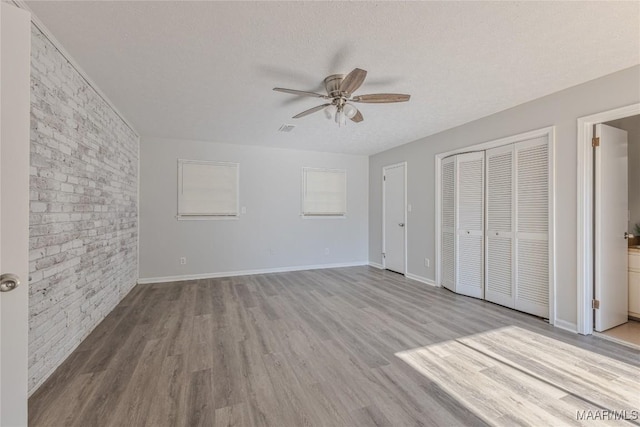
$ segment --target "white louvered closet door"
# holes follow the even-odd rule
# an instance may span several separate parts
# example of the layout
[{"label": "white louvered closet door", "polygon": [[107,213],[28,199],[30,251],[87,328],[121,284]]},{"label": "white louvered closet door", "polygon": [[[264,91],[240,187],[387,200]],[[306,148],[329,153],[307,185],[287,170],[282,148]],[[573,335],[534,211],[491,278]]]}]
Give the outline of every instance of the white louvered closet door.
[{"label": "white louvered closet door", "polygon": [[456,157],[452,156],[442,161],[441,170],[441,227],[442,285],[450,290],[455,292],[455,269],[456,260],[455,247],[456,225],[456,193],[455,189],[456,183],[455,177],[456,173]]},{"label": "white louvered closet door", "polygon": [[484,298],[484,174],[484,151],[456,155],[456,218],[457,222],[456,267],[456,282],[455,291],[461,294],[480,298]]},{"label": "white louvered closet door", "polygon": [[547,318],[549,314],[549,238],[549,149],[547,136],[515,144],[516,172],[516,234],[515,238],[516,248],[516,284],[515,309]]},{"label": "white louvered closet door", "polygon": [[513,264],[515,259],[514,230],[515,199],[514,145],[511,144],[486,151],[486,228],[485,239],[486,243],[485,254],[486,259],[485,278],[485,299],[511,308],[515,307],[515,269]]}]

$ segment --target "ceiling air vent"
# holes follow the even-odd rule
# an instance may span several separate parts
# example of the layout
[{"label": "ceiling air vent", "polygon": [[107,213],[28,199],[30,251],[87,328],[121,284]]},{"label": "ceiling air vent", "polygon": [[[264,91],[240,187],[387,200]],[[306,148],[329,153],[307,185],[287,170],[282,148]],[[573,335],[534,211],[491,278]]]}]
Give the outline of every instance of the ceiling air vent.
[{"label": "ceiling air vent", "polygon": [[291,132],[295,127],[295,125],[287,124],[283,124],[279,129],[280,132]]}]

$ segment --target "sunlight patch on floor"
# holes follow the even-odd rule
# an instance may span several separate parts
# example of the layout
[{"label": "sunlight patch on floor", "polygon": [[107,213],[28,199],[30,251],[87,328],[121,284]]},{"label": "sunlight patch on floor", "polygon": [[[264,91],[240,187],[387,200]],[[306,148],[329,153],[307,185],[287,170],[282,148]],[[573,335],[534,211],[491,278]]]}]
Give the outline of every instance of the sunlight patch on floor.
[{"label": "sunlight patch on floor", "polygon": [[398,357],[435,383],[489,424],[509,426],[518,425],[546,426],[575,425],[628,425],[628,420],[636,424],[640,421],[638,414],[640,407],[640,368],[562,342],[519,327],[511,326],[397,353]]}]

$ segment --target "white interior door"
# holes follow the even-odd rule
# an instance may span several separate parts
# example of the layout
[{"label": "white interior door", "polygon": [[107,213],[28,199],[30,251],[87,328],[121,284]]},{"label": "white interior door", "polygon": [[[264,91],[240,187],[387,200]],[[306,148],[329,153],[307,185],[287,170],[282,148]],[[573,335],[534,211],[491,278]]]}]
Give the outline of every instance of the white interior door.
[{"label": "white interior door", "polygon": [[461,294],[480,298],[484,297],[484,152],[475,152],[456,155],[456,218],[457,222],[456,267],[456,280],[455,291]]},{"label": "white interior door", "polygon": [[549,142],[547,136],[515,143],[516,196],[515,201],[516,205],[515,264],[515,309],[545,318],[549,318],[550,272],[549,234],[550,202],[550,157]]},{"label": "white interior door", "polygon": [[595,309],[595,331],[604,331],[628,321],[628,243],[624,236],[628,226],[628,158],[627,131],[600,124],[596,126],[596,136],[600,138],[600,144],[595,150],[595,290],[595,299],[599,301],[599,309]]},{"label": "white interior door", "polygon": [[389,270],[403,274],[405,274],[405,256],[406,209],[405,190],[405,163],[391,166],[383,168],[384,216],[384,267]]},{"label": "white interior door", "polygon": [[441,260],[442,272],[441,285],[451,291],[456,292],[455,286],[456,280],[456,254],[455,250],[456,232],[456,192],[455,188],[456,184],[456,156],[452,156],[442,160],[441,166]]},{"label": "white interior door", "polygon": [[[1,276],[0,293],[0,426],[27,426],[28,303],[28,229],[29,207],[29,151],[30,109],[30,17],[27,12],[2,2],[0,8],[0,271]],[[13,282],[7,273],[15,274],[22,283],[14,289],[9,291]]]},{"label": "white interior door", "polygon": [[515,297],[515,270],[514,266],[515,254],[514,235],[513,231],[515,211],[514,195],[515,191],[515,175],[514,144],[487,150],[486,155],[486,231],[485,236],[486,244],[485,299],[514,309]]}]

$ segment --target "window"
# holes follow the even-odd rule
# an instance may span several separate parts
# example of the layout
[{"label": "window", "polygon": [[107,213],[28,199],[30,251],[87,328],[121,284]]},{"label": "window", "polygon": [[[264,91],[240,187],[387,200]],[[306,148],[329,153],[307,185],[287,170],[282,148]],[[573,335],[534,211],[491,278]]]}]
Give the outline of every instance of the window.
[{"label": "window", "polygon": [[344,216],[346,213],[346,170],[333,169],[303,168],[302,197],[302,216]]},{"label": "window", "polygon": [[187,160],[178,159],[178,218],[196,219],[201,218],[215,218],[238,217],[239,167],[237,163]]}]

